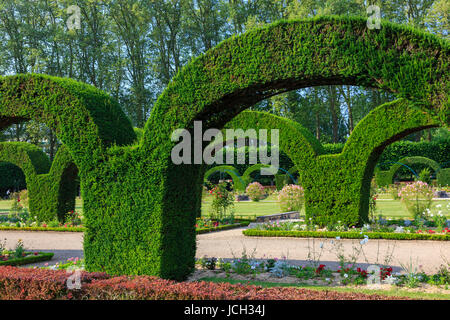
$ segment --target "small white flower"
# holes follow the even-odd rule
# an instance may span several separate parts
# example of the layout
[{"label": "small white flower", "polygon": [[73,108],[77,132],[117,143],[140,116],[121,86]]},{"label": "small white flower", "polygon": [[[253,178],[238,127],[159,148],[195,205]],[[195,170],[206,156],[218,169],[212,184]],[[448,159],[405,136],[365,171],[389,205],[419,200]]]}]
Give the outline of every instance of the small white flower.
[{"label": "small white flower", "polygon": [[344,274],[344,278],[348,278],[348,274]]}]

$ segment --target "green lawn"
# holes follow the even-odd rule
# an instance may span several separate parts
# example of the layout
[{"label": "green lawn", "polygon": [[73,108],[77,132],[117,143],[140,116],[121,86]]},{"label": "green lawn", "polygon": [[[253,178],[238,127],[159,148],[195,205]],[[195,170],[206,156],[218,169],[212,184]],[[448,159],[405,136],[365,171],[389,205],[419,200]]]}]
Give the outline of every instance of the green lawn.
[{"label": "green lawn", "polygon": [[[258,202],[249,201],[239,202],[235,202],[235,215],[244,216],[258,216],[280,213],[280,208],[275,196],[271,196],[265,200]],[[387,195],[381,195],[377,203],[377,214],[381,214],[385,217],[390,218],[411,218],[399,200],[393,200]],[[202,215],[207,216],[211,206],[212,200],[212,196],[206,193],[203,198]],[[11,201],[4,201],[0,201],[0,212],[8,212],[11,205]],[[450,200],[438,200],[433,202],[433,208],[440,203],[444,208],[450,201]],[[81,199],[77,198],[76,205],[76,210],[82,214],[82,203]],[[444,209],[443,211],[450,218],[449,211]]]},{"label": "green lawn", "polygon": [[[238,215],[247,216],[275,214],[280,212],[280,208],[274,196],[272,196],[265,200],[257,202],[248,201],[242,202],[235,202],[235,214]],[[389,196],[385,195],[378,198],[381,199],[377,201],[377,215],[380,214],[387,218],[411,218],[409,214],[404,207],[400,200],[392,200]],[[202,211],[202,215],[207,216],[211,206],[212,200],[212,196],[206,194],[203,199]],[[450,201],[448,200],[435,200],[432,205],[432,210],[436,205],[441,204],[444,208]],[[447,215],[450,219],[449,211],[444,209],[443,213],[447,212]]]}]

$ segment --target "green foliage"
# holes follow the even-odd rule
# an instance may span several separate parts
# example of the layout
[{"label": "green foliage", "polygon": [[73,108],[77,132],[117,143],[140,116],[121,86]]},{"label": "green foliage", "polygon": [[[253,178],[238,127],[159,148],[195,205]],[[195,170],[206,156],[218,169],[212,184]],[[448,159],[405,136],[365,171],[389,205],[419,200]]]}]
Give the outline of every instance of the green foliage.
[{"label": "green foliage", "polygon": [[339,220],[350,226],[367,220],[370,182],[377,159],[388,144],[416,131],[448,123],[448,76],[449,42],[413,29],[383,22],[380,30],[368,30],[366,18],[321,17],[315,19],[295,21],[283,21],[230,38],[184,66],[155,103],[139,144],[135,145],[136,136],[130,123],[115,100],[93,87],[70,80],[34,75],[24,75],[0,78],[0,129],[24,120],[33,119],[46,124],[68,148],[75,164],[79,168],[86,226],[83,240],[87,271],[103,271],[109,274],[149,274],[183,281],[194,269],[196,244],[195,219],[200,211],[204,166],[188,164],[175,165],[171,160],[171,151],[175,143],[170,138],[174,130],[181,128],[192,129],[194,121],[203,119],[203,129],[221,128],[246,108],[277,93],[309,86],[347,84],[384,89],[393,92],[402,99],[377,108],[355,128],[342,153],[337,155],[323,155],[323,148],[306,129],[293,122],[261,115],[258,120],[249,113],[245,122],[255,128],[278,128],[282,131],[280,139],[300,173],[300,183],[305,189],[306,215],[319,225]]},{"label": "green foliage", "polygon": [[[266,237],[288,237],[311,238],[334,238],[339,237],[343,239],[364,239],[364,235],[357,232],[347,232],[325,231],[274,231],[264,230],[248,229],[243,231],[243,234],[247,236]],[[450,235],[418,233],[404,233],[370,232],[370,239],[404,240],[427,240],[450,241]]]},{"label": "green foliage", "polygon": [[285,174],[276,174],[275,177],[275,183],[277,191],[279,191],[284,187],[285,183]]},{"label": "green foliage", "polygon": [[437,184],[441,186],[446,186],[450,185],[450,168],[446,168],[444,169],[440,169],[437,174]]},{"label": "green foliage", "polygon": [[[404,165],[410,167],[417,164],[426,165],[426,166],[431,168],[436,172],[438,172],[441,168],[439,164],[435,161],[425,157],[417,156],[412,156],[414,157],[410,157],[404,158],[399,160],[398,163],[393,164],[384,178],[384,182],[388,182],[388,184],[392,184],[396,173]],[[423,177],[421,178],[424,179],[430,180],[430,177],[427,178]]]},{"label": "green foliage", "polygon": [[392,166],[392,162],[399,162],[403,159],[415,156],[421,156],[433,160],[441,165],[449,161],[450,145],[450,138],[440,139],[442,140],[428,142],[428,141],[415,142],[409,141],[398,141],[393,143],[386,147],[379,159],[380,167],[383,170],[387,170]]},{"label": "green foliage", "polygon": [[424,182],[430,185],[431,185],[431,172],[429,168],[425,168],[420,171],[419,176],[417,180],[420,181]]},{"label": "green foliage", "polygon": [[39,252],[36,256],[35,254],[30,252],[26,252],[25,254],[27,254],[25,257],[21,256],[16,258],[5,261],[0,261],[0,266],[17,266],[35,263],[46,261],[48,261],[52,259],[55,253]]},{"label": "green foliage", "polygon": [[222,166],[218,166],[212,167],[212,168],[205,172],[204,179],[206,181],[208,181],[208,179],[213,173],[218,172],[222,172],[227,174],[232,177],[233,182],[233,186],[235,190],[241,191],[245,190],[246,185],[236,169],[232,166],[226,165],[220,165]]}]

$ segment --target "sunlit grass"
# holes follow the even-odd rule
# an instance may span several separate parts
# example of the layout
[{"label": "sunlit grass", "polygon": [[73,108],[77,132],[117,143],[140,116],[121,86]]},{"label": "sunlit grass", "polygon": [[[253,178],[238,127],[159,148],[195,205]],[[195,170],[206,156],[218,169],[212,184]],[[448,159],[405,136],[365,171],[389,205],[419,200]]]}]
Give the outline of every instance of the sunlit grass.
[{"label": "sunlit grass", "polygon": [[[234,202],[235,211],[235,215],[242,216],[259,216],[280,213],[280,208],[275,195],[271,195],[266,199],[258,202],[248,201]],[[388,194],[378,196],[377,207],[377,215],[381,214],[387,218],[411,218],[411,217],[404,207],[400,200],[393,200]],[[202,201],[202,215],[207,216],[210,211],[212,200],[212,196],[208,194],[204,194]],[[11,200],[2,200],[0,203],[0,212],[9,212],[11,205]],[[434,200],[432,206],[434,209],[440,203],[444,208],[450,201],[450,200]],[[76,211],[82,214],[82,200],[79,198],[76,199]],[[448,218],[450,218],[449,210],[443,210],[443,213],[446,213]]]}]

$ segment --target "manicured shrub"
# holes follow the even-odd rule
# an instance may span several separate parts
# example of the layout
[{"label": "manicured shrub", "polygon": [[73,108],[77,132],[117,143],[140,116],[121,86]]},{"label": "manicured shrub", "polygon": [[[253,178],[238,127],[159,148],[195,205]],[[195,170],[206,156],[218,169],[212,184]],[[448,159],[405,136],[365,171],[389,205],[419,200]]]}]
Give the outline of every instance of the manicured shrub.
[{"label": "manicured shrub", "polygon": [[227,165],[222,165],[220,166],[216,166],[211,168],[207,171],[206,171],[204,176],[204,180],[207,181],[209,177],[213,174],[217,172],[222,172],[227,174],[232,177],[234,189],[238,191],[242,191],[245,190],[245,184],[239,173],[235,167]]},{"label": "manicured shrub", "polygon": [[278,199],[280,206],[281,212],[298,211],[300,212],[303,206],[304,202],[304,190],[301,186],[297,185],[285,185],[278,195]]},{"label": "manicured shrub", "polygon": [[[387,176],[385,177],[385,181],[389,184],[393,183],[394,178],[397,171],[405,165],[409,167],[418,164],[424,165],[434,170],[434,172],[438,172],[441,168],[439,164],[435,161],[428,158],[423,157],[419,156],[412,156],[414,157],[409,157],[401,159],[396,163],[395,162],[387,172]],[[429,176],[427,179],[429,180]]]},{"label": "manicured shrub", "polygon": [[64,223],[66,213],[75,209],[75,198],[77,194],[79,185],[78,178],[78,169],[74,163],[68,150],[65,146],[61,146],[52,164],[51,162],[38,146],[22,142],[5,142],[0,144],[0,161],[7,161],[22,169],[26,178],[27,190],[27,201],[26,205],[30,211],[30,215],[37,218],[38,221],[51,221],[57,219]]},{"label": "manicured shrub", "polygon": [[395,142],[386,147],[379,159],[380,168],[383,170],[387,170],[392,166],[392,162],[402,162],[399,160],[406,158],[417,156],[424,157],[432,160],[441,165],[449,161],[448,156],[450,149],[450,139],[445,139],[438,141],[424,141],[416,142],[404,140]]},{"label": "manicured shrub", "polygon": [[281,191],[285,184],[285,178],[286,180],[285,174],[276,174],[275,177],[275,183],[277,191]]}]

